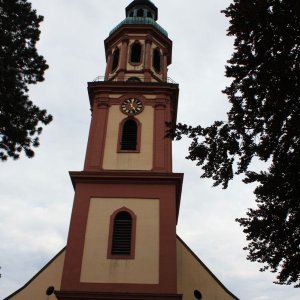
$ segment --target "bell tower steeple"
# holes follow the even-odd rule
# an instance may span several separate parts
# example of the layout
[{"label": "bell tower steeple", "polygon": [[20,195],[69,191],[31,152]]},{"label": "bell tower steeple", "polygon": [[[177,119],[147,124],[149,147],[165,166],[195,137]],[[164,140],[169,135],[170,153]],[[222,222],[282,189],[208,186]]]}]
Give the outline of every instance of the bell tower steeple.
[{"label": "bell tower steeple", "polygon": [[178,85],[169,81],[167,75],[167,66],[171,63],[172,43],[164,29],[157,24],[158,11],[155,5],[150,1],[135,0],[127,6],[125,19],[112,30],[104,43],[107,63],[105,76],[88,83],[89,98],[92,115],[84,168],[82,172],[69,172],[75,189],[75,195],[64,264],[60,291],[56,291],[56,295],[59,300],[66,300],[71,294],[74,299],[107,299],[108,292],[110,299],[123,299],[125,292],[127,299],[163,299],[178,300],[182,298],[177,292],[176,229],[183,174],[172,173],[172,140],[166,137],[167,123],[175,124],[176,120],[178,95]]},{"label": "bell tower steeple", "polygon": [[[109,36],[105,41],[105,46],[107,61],[105,76],[105,80],[115,80],[153,82],[167,82],[167,67],[171,62],[172,42],[168,38],[168,34],[156,21],[158,17],[158,12],[157,8],[151,1],[145,0],[135,0],[126,7],[126,18],[111,31]],[[156,30],[147,30],[150,28]]]},{"label": "bell tower steeple", "polygon": [[84,170],[123,170],[172,172],[172,149],[171,140],[166,138],[166,122],[175,124],[176,120],[178,95],[178,85],[168,79],[167,74],[167,66],[171,63],[172,43],[167,33],[156,21],[158,14],[156,6],[150,1],[135,0],[126,7],[126,18],[111,31],[108,37],[104,42],[107,62],[105,77],[97,77],[95,81],[88,84],[88,88],[92,113],[92,119]]},{"label": "bell tower steeple", "polygon": [[187,300],[195,299],[222,300],[238,299],[226,289],[201,261],[176,234],[176,225],[179,212],[183,174],[172,172],[172,141],[165,134],[176,122],[179,86],[168,78],[167,68],[172,58],[172,42],[168,37],[168,33],[157,23],[158,11],[153,2],[148,0],[134,0],[126,8],[126,18],[111,31],[105,42],[106,65],[105,74],[88,83],[89,104],[91,111],[91,121],[83,171],[69,172],[75,192],[67,243],[66,247],[22,288],[5,299],[16,300],[48,299],[53,300]]}]

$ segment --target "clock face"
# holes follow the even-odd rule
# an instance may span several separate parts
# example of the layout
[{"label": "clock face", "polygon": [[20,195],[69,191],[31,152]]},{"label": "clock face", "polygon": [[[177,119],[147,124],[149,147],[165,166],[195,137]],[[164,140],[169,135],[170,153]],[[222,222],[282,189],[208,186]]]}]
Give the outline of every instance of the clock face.
[{"label": "clock face", "polygon": [[135,98],[132,98],[124,100],[120,107],[122,112],[128,115],[133,115],[141,113],[144,107],[142,102],[139,100]]}]

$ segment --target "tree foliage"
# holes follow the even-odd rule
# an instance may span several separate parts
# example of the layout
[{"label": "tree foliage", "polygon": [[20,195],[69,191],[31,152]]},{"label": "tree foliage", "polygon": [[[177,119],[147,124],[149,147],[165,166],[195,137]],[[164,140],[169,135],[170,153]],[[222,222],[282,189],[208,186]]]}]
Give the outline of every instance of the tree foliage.
[{"label": "tree foliage", "polygon": [[37,15],[35,10],[32,10],[31,5],[27,0],[0,0],[0,160],[6,160],[9,156],[16,160],[23,150],[27,157],[33,157],[34,153],[32,148],[39,146],[39,136],[43,130],[39,125],[40,123],[47,124],[52,121],[52,116],[47,114],[46,110],[42,110],[30,101],[28,95],[28,85],[43,81],[44,79],[43,75],[48,66],[43,57],[37,53],[36,44],[39,39],[40,32],[39,25],[42,21],[43,17]]},{"label": "tree foliage", "polygon": [[[177,126],[175,136],[179,140],[184,134],[192,139],[189,149],[188,159],[196,161],[203,171],[202,178],[213,178],[215,186],[220,184],[227,188],[229,181],[237,174],[245,174],[244,183],[256,182],[258,185],[254,192],[256,196],[257,208],[248,210],[247,217],[236,219],[244,228],[249,244],[245,249],[249,251],[248,260],[257,261],[263,264],[261,271],[270,270],[277,273],[277,283],[282,284],[294,283],[296,287],[300,287],[300,0],[235,0],[222,12],[231,20],[227,35],[235,37],[234,52],[226,67],[226,76],[232,78],[231,84],[223,91],[228,97],[231,107],[227,115],[228,121],[217,121],[210,127],[194,127],[183,124]],[[269,167],[267,172],[250,170],[253,157],[265,162]]]}]

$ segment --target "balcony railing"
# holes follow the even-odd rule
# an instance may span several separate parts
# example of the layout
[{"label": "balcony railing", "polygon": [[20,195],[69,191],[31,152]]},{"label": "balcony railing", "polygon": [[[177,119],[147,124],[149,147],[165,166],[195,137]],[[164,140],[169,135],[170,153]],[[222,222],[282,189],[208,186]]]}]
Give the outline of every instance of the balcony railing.
[{"label": "balcony railing", "polygon": [[[122,77],[122,79],[115,77],[111,77],[113,78],[106,79],[105,76],[98,76],[92,81],[95,82],[103,82],[105,81],[110,82],[108,81],[115,82],[136,82],[145,82],[144,79],[144,78],[135,77],[131,76],[126,76],[126,75]],[[177,84],[172,78],[168,77],[167,76],[167,81],[165,82],[173,84]],[[163,83],[166,81],[161,81],[153,82],[153,81],[149,83]]]}]

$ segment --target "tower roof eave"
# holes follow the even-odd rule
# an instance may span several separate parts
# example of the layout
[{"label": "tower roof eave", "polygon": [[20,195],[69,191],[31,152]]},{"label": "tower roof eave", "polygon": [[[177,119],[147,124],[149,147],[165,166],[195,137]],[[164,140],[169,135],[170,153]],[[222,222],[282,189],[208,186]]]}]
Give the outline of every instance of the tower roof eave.
[{"label": "tower roof eave", "polygon": [[168,34],[166,30],[159,25],[156,21],[151,18],[145,17],[127,17],[114,28],[110,31],[109,35],[113,34],[116,31],[123,25],[125,24],[136,25],[143,25],[148,24],[146,25],[151,25],[160,31],[163,35],[168,36]]},{"label": "tower roof eave", "polygon": [[182,186],[184,175],[183,173],[168,173],[154,172],[130,171],[122,172],[124,171],[103,171],[99,172],[95,171],[70,171],[69,173],[74,189],[78,183],[101,184],[118,184],[131,183],[133,182],[137,185],[143,184],[143,185],[147,184],[151,185],[156,184],[160,185],[169,184],[175,186],[176,208],[176,225],[177,223],[179,214],[182,190]]},{"label": "tower roof eave", "polygon": [[95,95],[100,93],[108,93],[114,90],[118,94],[129,93],[133,91],[145,92],[152,91],[154,87],[157,93],[166,93],[170,95],[172,103],[172,110],[171,125],[174,126],[176,125],[178,104],[179,88],[178,84],[169,83],[161,82],[136,82],[138,83],[131,82],[109,81],[96,81],[92,82],[88,82],[88,88],[87,86],[89,96],[90,106],[93,110]]}]

